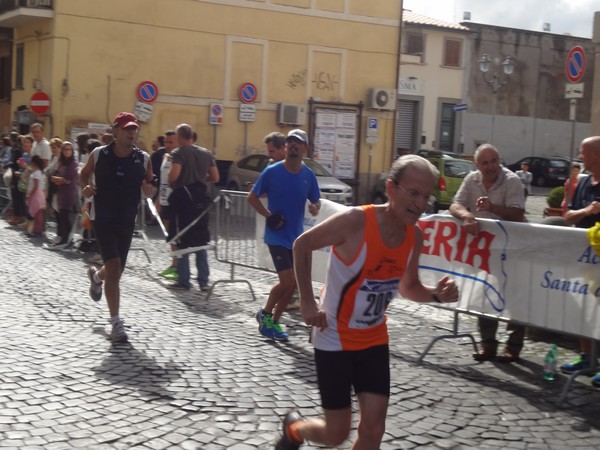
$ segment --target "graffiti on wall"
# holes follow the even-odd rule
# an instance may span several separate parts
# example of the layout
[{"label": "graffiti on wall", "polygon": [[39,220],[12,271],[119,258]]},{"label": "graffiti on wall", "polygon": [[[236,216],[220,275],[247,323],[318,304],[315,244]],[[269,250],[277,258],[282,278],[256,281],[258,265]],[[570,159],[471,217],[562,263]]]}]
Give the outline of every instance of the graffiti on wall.
[{"label": "graffiti on wall", "polygon": [[339,82],[336,75],[326,72],[320,72],[315,74],[313,82],[317,90],[333,91],[336,90],[337,86]]},{"label": "graffiti on wall", "polygon": [[[338,76],[328,72],[319,72],[314,74],[312,82],[315,88],[320,91],[336,91],[339,84]],[[293,89],[306,86],[307,70],[302,70],[291,74],[286,85],[290,88]]]},{"label": "graffiti on wall", "polygon": [[306,70],[302,70],[295,73],[291,74],[289,79],[287,83],[288,87],[294,89],[298,86],[305,86],[306,84],[305,80],[306,78],[307,71]]}]

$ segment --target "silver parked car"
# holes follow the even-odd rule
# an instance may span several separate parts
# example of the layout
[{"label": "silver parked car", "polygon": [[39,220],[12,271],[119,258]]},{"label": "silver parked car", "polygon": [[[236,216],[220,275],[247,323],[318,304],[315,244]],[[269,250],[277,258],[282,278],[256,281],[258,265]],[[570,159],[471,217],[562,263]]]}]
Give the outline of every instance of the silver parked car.
[{"label": "silver parked car", "polygon": [[[228,173],[227,189],[232,190],[248,190],[257,180],[260,174],[267,166],[269,162],[269,156],[261,154],[252,154],[241,159],[230,166]],[[353,205],[353,192],[351,187],[333,176],[323,167],[312,159],[304,158],[304,163],[313,171],[316,176],[322,198],[346,205]]]}]

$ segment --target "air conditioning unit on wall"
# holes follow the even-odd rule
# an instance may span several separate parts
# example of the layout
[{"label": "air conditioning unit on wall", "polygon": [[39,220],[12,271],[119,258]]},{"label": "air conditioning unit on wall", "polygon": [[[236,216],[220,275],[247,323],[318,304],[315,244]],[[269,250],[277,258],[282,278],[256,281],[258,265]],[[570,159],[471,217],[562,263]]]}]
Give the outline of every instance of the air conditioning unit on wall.
[{"label": "air conditioning unit on wall", "polygon": [[372,109],[387,110],[392,111],[396,109],[396,93],[395,89],[379,88],[371,88],[369,91],[368,103],[367,104],[368,108]]},{"label": "air conditioning unit on wall", "polygon": [[277,110],[277,123],[281,124],[296,125],[304,125],[305,121],[305,105],[280,103]]}]

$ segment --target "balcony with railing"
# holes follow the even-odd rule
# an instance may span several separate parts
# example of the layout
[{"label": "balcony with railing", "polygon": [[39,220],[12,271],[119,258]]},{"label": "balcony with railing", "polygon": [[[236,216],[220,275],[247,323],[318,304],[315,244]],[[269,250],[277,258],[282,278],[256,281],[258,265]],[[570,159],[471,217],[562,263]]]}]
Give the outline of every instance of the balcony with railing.
[{"label": "balcony with railing", "polygon": [[0,0],[0,27],[15,28],[36,21],[44,19],[50,19],[54,17],[53,6],[53,0]]}]

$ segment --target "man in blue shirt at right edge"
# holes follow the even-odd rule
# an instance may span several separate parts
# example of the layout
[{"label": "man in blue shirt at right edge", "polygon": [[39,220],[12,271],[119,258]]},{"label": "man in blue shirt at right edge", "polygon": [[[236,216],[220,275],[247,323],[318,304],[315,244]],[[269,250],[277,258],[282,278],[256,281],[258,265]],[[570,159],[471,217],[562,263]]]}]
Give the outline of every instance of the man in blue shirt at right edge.
[{"label": "man in blue shirt at right edge", "polygon": [[[583,140],[580,146],[579,158],[583,161],[586,171],[590,173],[579,180],[574,194],[565,216],[565,222],[578,228],[586,229],[594,226],[596,222],[600,222],[600,136],[593,136]],[[580,339],[580,356],[574,360],[561,366],[561,371],[568,374],[591,367],[591,341],[587,339]],[[600,371],[593,376],[591,381],[593,386],[600,387]]]},{"label": "man in blue shirt at right edge", "polygon": [[[268,166],[262,173],[246,199],[258,213],[266,218],[264,241],[268,245],[279,280],[270,292],[265,306],[257,312],[256,317],[259,324],[259,332],[267,338],[282,341],[288,341],[288,335],[279,324],[279,320],[291,299],[296,287],[296,282],[293,267],[293,257],[292,250],[294,241],[303,231],[306,200],[310,202],[308,209],[313,216],[317,215],[320,208],[320,193],[315,174],[302,162],[308,151],[308,136],[303,130],[295,129],[289,132],[286,138],[287,153],[284,160]],[[265,193],[267,197],[267,208],[262,204],[259,197]]]}]

